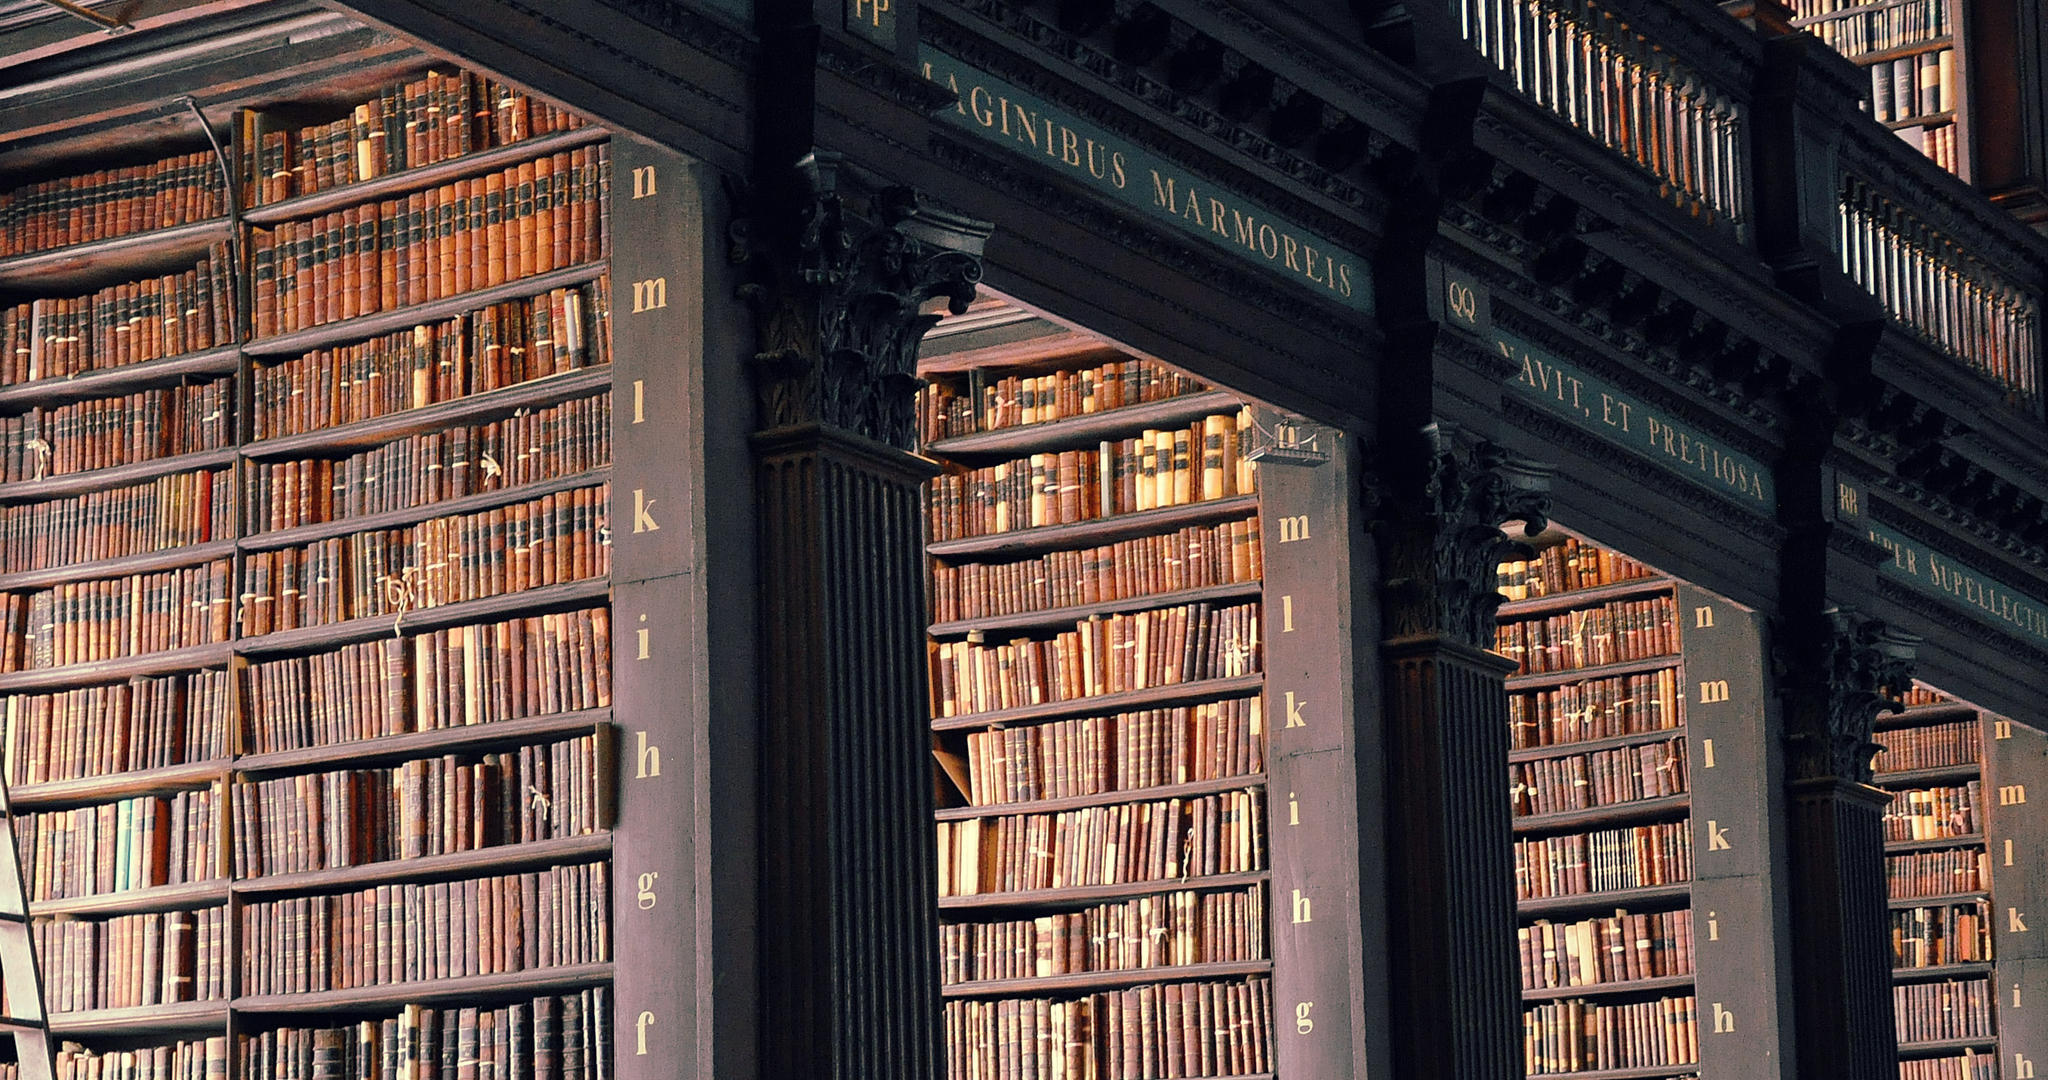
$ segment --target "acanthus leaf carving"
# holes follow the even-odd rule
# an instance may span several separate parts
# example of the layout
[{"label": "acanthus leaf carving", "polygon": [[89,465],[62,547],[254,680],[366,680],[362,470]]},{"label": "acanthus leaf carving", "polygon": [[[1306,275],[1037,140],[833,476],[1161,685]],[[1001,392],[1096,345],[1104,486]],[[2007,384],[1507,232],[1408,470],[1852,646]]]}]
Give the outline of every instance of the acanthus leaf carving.
[{"label": "acanthus leaf carving", "polygon": [[1903,710],[1898,696],[1909,683],[1918,637],[1848,610],[1832,607],[1802,625],[1786,625],[1777,636],[1776,666],[1785,707],[1785,726],[1791,776],[1795,779],[1818,780],[1834,779],[1867,784],[1872,780],[1872,757],[1881,748],[1873,741],[1873,727],[1878,714]]}]

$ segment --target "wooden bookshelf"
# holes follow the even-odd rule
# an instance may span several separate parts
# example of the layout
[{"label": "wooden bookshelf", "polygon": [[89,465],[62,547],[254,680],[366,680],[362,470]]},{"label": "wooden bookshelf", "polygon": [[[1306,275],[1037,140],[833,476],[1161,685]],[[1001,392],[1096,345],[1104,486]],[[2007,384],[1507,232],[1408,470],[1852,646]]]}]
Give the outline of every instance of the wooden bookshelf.
[{"label": "wooden bookshelf", "polygon": [[1257,509],[1257,496],[1236,496],[1130,513],[1067,524],[1009,531],[1002,533],[927,543],[927,554],[952,560],[976,557],[1012,557],[1046,552],[1062,548],[1095,546],[1142,535],[1167,531],[1188,525],[1205,524],[1248,516]]},{"label": "wooden bookshelf", "polygon": [[1585,997],[1589,998],[1655,994],[1661,991],[1690,988],[1694,982],[1693,976],[1688,974],[1644,978],[1582,985],[1536,989],[1525,989],[1520,993],[1524,1001],[1535,1001]]},{"label": "wooden bookshelf", "polygon": [[173,227],[141,232],[0,259],[0,287],[46,289],[56,294],[76,288],[80,282],[145,276],[149,272],[195,257],[212,244],[229,240],[234,233],[233,220],[223,217]]},{"label": "wooden bookshelf", "polygon": [[178,356],[0,387],[0,411],[39,405],[52,405],[115,395],[153,386],[170,385],[196,377],[233,375],[236,371],[241,355],[239,345],[226,345]]},{"label": "wooden bookshelf", "polygon": [[1181,981],[1271,973],[1271,961],[1207,963],[1105,971],[1090,971],[1031,978],[971,981],[942,986],[942,995],[946,997],[987,997],[1084,992],[1132,986],[1153,982]]},{"label": "wooden bookshelf", "polygon": [[250,207],[241,212],[241,220],[254,225],[267,225],[437,186],[452,180],[483,174],[531,159],[602,142],[610,135],[604,128],[592,125],[547,134],[417,167],[393,172],[368,180],[344,184],[323,191]]},{"label": "wooden bookshelf", "polygon": [[1215,890],[1236,888],[1268,881],[1269,875],[1265,870],[1239,873],[1176,878],[1162,881],[1145,881],[1033,890],[993,892],[939,898],[939,907],[943,910],[986,908],[1014,909],[1081,905],[1098,901],[1127,899],[1183,890]]},{"label": "wooden bookshelf", "polygon": [[552,289],[589,283],[607,273],[607,263],[593,262],[509,281],[501,284],[419,304],[405,306],[326,323],[286,333],[252,339],[242,348],[247,355],[264,357],[298,355],[317,348],[366,339],[441,320],[496,303],[545,293]]},{"label": "wooden bookshelf", "polygon": [[935,623],[931,624],[928,631],[933,638],[959,637],[978,632],[985,633],[1057,628],[1068,626],[1095,616],[1134,612],[1201,602],[1257,598],[1262,592],[1258,582],[1222,584],[1172,592],[1135,596],[1097,603]]}]

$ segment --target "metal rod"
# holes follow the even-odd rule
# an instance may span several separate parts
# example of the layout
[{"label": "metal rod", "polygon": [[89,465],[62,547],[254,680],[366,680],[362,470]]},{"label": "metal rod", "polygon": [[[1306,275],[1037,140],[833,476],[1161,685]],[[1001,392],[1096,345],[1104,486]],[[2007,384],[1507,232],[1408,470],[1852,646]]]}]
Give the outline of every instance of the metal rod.
[{"label": "metal rod", "polygon": [[78,18],[94,24],[104,29],[110,34],[124,33],[133,29],[132,24],[87,8],[73,0],[41,0],[45,4]]}]

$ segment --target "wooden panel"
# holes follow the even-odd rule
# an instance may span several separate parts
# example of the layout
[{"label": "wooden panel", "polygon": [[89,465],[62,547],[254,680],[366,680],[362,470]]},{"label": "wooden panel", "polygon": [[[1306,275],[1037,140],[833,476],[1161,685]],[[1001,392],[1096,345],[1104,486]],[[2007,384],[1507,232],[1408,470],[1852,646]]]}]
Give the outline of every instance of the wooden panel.
[{"label": "wooden panel", "polygon": [[1983,799],[1986,810],[1993,913],[1993,980],[2002,1077],[2028,1077],[2048,1065],[2048,877],[2042,870],[2048,855],[2048,734],[1987,712],[1983,719],[1986,754]]}]

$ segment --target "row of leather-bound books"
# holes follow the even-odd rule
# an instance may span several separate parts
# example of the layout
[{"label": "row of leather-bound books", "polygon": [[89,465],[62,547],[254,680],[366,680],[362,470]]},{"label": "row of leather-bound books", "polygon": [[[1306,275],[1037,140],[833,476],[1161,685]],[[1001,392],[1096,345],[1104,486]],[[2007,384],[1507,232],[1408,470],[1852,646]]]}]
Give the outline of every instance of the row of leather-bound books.
[{"label": "row of leather-bound books", "polygon": [[0,593],[0,672],[42,669],[128,657],[227,641],[232,629],[230,617],[235,600],[231,560],[219,559],[195,566],[58,585],[33,591]]},{"label": "row of leather-bound books", "polygon": [[134,1049],[110,1049],[90,1048],[71,1042],[62,1043],[51,1056],[55,1080],[202,1080],[224,1076],[230,1059],[230,1040],[224,1035]]},{"label": "row of leather-bound books", "polygon": [[226,449],[234,442],[235,391],[229,379],[142,390],[127,394],[52,406],[37,406],[14,416],[0,416],[0,483],[31,481],[183,455]]},{"label": "row of leather-bound books", "polygon": [[428,190],[250,230],[253,333],[261,338],[457,295],[596,260],[607,252],[603,219],[608,215],[609,149],[602,143],[545,156],[479,177],[460,179]]},{"label": "row of leather-bound books", "polygon": [[139,484],[100,490],[73,497],[0,507],[0,562],[10,573],[72,565],[233,538],[233,474],[223,469],[168,474]]},{"label": "row of leather-bound books", "polygon": [[1690,790],[1684,739],[1680,739],[1509,764],[1510,797],[1515,815],[1549,814],[1681,794]]},{"label": "row of leather-bound books", "polygon": [[233,869],[237,877],[312,871],[431,856],[596,833],[606,825],[601,812],[597,737],[587,734],[573,739],[521,746],[516,749],[416,759],[391,767],[302,774],[263,780],[239,780],[231,788]]},{"label": "row of leather-bound books", "polygon": [[1893,987],[1896,1034],[1899,1043],[1912,1043],[1969,1038],[1989,1038],[1993,1031],[1993,999],[1988,979],[1980,977],[1904,983]]},{"label": "row of leather-bound books", "polygon": [[1249,674],[1260,671],[1259,604],[1218,605],[1204,602],[1157,610],[1086,619],[1048,641],[1021,637],[1002,645],[984,645],[969,641],[931,643],[931,694],[937,716],[950,717]]},{"label": "row of leather-bound books", "polygon": [[1898,771],[1975,764],[1981,760],[1982,733],[1976,720],[1935,723],[1920,727],[1894,729],[1876,732],[1872,739],[1882,748],[1874,760],[1873,767],[1877,772]]},{"label": "row of leather-bound books", "polygon": [[1575,537],[1566,537],[1563,542],[1541,548],[1533,558],[1503,561],[1498,566],[1498,591],[1512,601],[1552,595],[1649,577],[1653,572],[1640,562],[1610,550],[1583,543]]},{"label": "row of leather-bound books", "polygon": [[1693,1065],[1699,1061],[1699,1005],[1691,993],[1625,1004],[1600,1004],[1576,999],[1548,1002],[1527,1007],[1524,1013],[1525,1072],[1530,1076],[1578,1072]]},{"label": "row of leather-bound books", "polygon": [[407,509],[582,473],[611,464],[610,396],[607,392],[480,424],[460,426],[412,435],[337,459],[318,458],[279,462],[251,462],[244,469],[245,531],[252,534]]},{"label": "row of leather-bound books", "polygon": [[1255,520],[1238,520],[1211,526],[1190,526],[1171,532],[1132,538],[1094,547],[1064,550],[1010,562],[936,563],[931,567],[931,592],[934,621],[946,622],[1102,603],[1226,584],[1259,582],[1264,570],[1259,526]]},{"label": "row of leather-bound books", "polygon": [[242,745],[247,752],[264,753],[608,707],[611,703],[610,609],[596,607],[445,628],[402,638],[385,637],[312,654],[250,664],[243,671],[246,714]]},{"label": "row of leather-bound books", "polygon": [[281,114],[248,109],[238,114],[236,127],[244,204],[254,207],[328,190],[585,125],[585,121],[570,112],[480,73],[429,71],[353,104],[341,118],[318,124],[293,123]]},{"label": "row of leather-bound books", "polygon": [[1156,361],[1128,358],[1088,367],[1034,375],[1009,375],[990,380],[978,379],[979,387],[960,388],[937,382],[921,390],[918,405],[921,437],[926,443],[962,435],[1059,420],[1198,393],[1208,388],[1199,380]]},{"label": "row of leather-bound books", "polygon": [[1682,722],[1676,668],[1666,668],[1648,673],[1581,680],[1546,689],[1513,693],[1508,696],[1508,711],[1512,749],[1521,750],[1611,737],[1677,729]]},{"label": "row of leather-bound books", "polygon": [[1939,896],[1987,889],[1991,876],[1988,852],[1981,848],[1950,848],[1938,850],[1889,855],[1886,859],[1888,895],[1895,899]]},{"label": "row of leather-bound books", "polygon": [[1240,697],[1193,705],[1070,719],[969,733],[965,736],[969,803],[976,806],[1083,796],[1248,775],[1264,772],[1262,703],[1258,697]]},{"label": "row of leather-bound books", "polygon": [[1256,462],[1250,457],[1249,411],[1238,416],[1214,415],[1183,428],[1148,430],[1135,437],[1099,443],[1095,448],[1048,451],[997,465],[942,475],[932,480],[927,512],[929,539],[946,540],[1000,534],[1023,529],[1071,523],[1251,494],[1256,490]]},{"label": "row of leather-bound books", "polygon": [[191,883],[221,878],[224,868],[217,840],[224,803],[220,781],[207,786],[165,795],[139,796],[72,809],[14,814],[12,821],[27,897],[31,902],[63,900],[138,890],[160,885]]},{"label": "row of leather-bound books", "polygon": [[226,958],[233,955],[226,907],[215,907],[119,915],[101,919],[39,920],[32,925],[33,940],[44,983],[45,1008],[53,1013],[153,1006],[185,1002],[223,1000],[228,997]]},{"label": "row of leather-bound books", "polygon": [[1517,931],[1523,990],[1604,985],[1694,972],[1692,913],[1689,909],[1635,914],[1618,908],[1613,915],[1561,922],[1539,919]]},{"label": "row of leather-bound books", "polygon": [[233,265],[226,243],[212,245],[208,256],[190,270],[113,285],[76,297],[46,297],[0,309],[0,385],[17,385],[37,380],[62,378],[211,349],[237,341]]},{"label": "row of leather-bound books", "polygon": [[594,281],[480,307],[460,315],[352,343],[313,349],[294,358],[254,368],[252,437],[261,440],[358,422],[602,364],[609,358],[610,308],[608,278],[601,276]]},{"label": "row of leather-bound books", "polygon": [[573,993],[546,995],[495,1006],[436,1007],[406,1004],[394,1016],[331,1027],[281,1027],[239,1036],[235,1075],[246,1080],[599,1080],[612,1075],[612,1000],[610,988],[600,986]]},{"label": "row of leather-bound books", "polygon": [[940,928],[941,982],[948,985],[977,981],[1029,979],[1089,972],[1144,970],[1169,966],[1267,960],[1265,888],[1257,884],[1241,889],[1206,891],[1182,890],[1013,920],[945,925]]},{"label": "row of leather-bound books", "polygon": [[155,677],[135,676],[126,681],[0,698],[0,715],[4,715],[6,783],[13,787],[224,759],[230,748],[230,675],[219,669]]},{"label": "row of leather-bound books", "polygon": [[1130,1080],[1246,1076],[1270,1073],[1275,1068],[1271,980],[1255,976],[1243,980],[1156,983],[1067,999],[1028,998],[948,1001],[944,1017],[948,1075],[955,1080]]},{"label": "row of leather-bound books", "polygon": [[240,912],[240,992],[246,995],[270,995],[377,986],[607,962],[611,959],[608,863],[561,864],[539,871],[436,882],[381,885],[338,894],[293,897],[245,904]]},{"label": "row of leather-bound books", "polygon": [[1972,780],[1963,784],[1909,789],[1894,792],[1882,819],[1886,841],[1932,840],[1967,836],[1983,832],[1982,781]]},{"label": "row of leather-bound books", "polygon": [[1585,894],[1691,881],[1693,874],[1693,850],[1689,823],[1682,822],[1628,827],[1516,840],[1514,854],[1517,900]]},{"label": "row of leather-bound books", "polygon": [[223,217],[227,211],[226,190],[218,159],[204,150],[170,156],[151,163],[105,168],[17,187],[0,196],[0,256],[14,256]]},{"label": "row of leather-bound books", "polygon": [[1993,959],[1992,919],[1989,901],[1979,899],[1958,903],[1891,910],[1890,915],[1894,968],[1913,969],[1968,963],[1988,962]]},{"label": "row of leather-bound books", "polygon": [[1600,606],[1533,619],[1505,622],[1498,627],[1496,650],[1519,664],[1517,674],[1557,672],[1675,654],[1680,646],[1673,597],[1666,595],[1642,600],[1613,601]]},{"label": "row of leather-bound books", "polygon": [[605,576],[610,568],[608,483],[483,510],[244,555],[240,627],[244,637],[360,618],[398,615],[410,611]]},{"label": "row of leather-bound books", "polygon": [[1899,1080],[1998,1080],[1998,1066],[1996,1053],[1988,1051],[1974,1051],[1967,1048],[1958,1054],[1940,1057],[1906,1059],[1899,1062]]},{"label": "row of leather-bound books", "polygon": [[1091,807],[1056,813],[1011,815],[938,822],[939,896],[948,897],[1143,882],[1174,882],[1190,877],[1255,872],[1267,867],[1263,791],[1252,788],[1208,795]]}]

